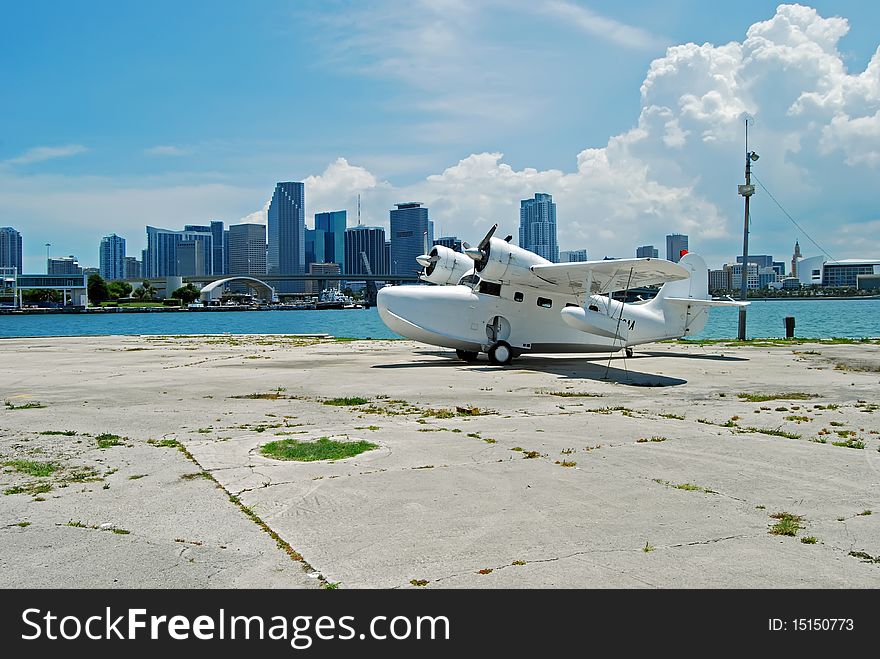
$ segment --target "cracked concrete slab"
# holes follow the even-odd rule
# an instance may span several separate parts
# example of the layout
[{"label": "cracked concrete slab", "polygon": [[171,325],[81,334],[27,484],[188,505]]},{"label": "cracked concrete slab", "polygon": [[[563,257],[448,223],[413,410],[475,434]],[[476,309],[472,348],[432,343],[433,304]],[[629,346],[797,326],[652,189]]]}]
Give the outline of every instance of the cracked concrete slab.
[{"label": "cracked concrete slab", "polygon": [[[3,366],[2,395],[14,407],[37,401],[46,407],[0,410],[0,449],[3,464],[18,460],[52,461],[60,467],[49,477],[31,477],[8,465],[0,474],[3,491],[49,483],[51,491],[0,495],[3,586],[318,587],[317,574],[346,587],[878,587],[880,578],[880,520],[880,386],[876,372],[846,368],[880,359],[877,344],[743,347],[655,344],[625,361],[621,356],[523,357],[507,368],[457,362],[451,353],[404,341],[340,341],[266,336],[8,339],[1,346],[16,358]],[[321,437],[374,442],[378,448],[344,460],[303,463],[274,460],[259,453],[263,443],[278,439],[313,440]],[[803,517],[794,537],[767,533],[780,511]],[[240,509],[243,504],[313,568],[308,572]],[[325,405],[324,400],[348,396],[369,399],[366,405]],[[119,434],[123,445],[97,448],[100,433]],[[751,402],[739,393],[777,394],[779,398]],[[188,454],[162,444],[182,444]]]}]

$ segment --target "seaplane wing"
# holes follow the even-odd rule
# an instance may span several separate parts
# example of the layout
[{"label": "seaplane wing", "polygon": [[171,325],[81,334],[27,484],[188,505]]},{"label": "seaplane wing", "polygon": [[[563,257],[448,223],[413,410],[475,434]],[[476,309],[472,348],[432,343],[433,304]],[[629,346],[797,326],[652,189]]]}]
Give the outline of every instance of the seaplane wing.
[{"label": "seaplane wing", "polygon": [[534,275],[550,286],[576,294],[586,292],[590,294],[605,293],[640,287],[658,285],[669,282],[687,279],[690,275],[689,271],[679,265],[666,260],[649,258],[639,258],[535,265],[530,268]]}]

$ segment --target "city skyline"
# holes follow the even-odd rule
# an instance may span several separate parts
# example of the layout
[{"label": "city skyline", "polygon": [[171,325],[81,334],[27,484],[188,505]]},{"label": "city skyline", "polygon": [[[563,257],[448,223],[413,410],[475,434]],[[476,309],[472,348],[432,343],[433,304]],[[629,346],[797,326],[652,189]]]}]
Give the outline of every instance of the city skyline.
[{"label": "city skyline", "polygon": [[[411,7],[389,0],[367,11],[354,4],[242,7],[220,3],[207,16],[193,7],[174,8],[179,21],[169,29],[165,2],[101,12],[68,5],[45,17],[26,5],[10,7],[2,46],[20,55],[7,83],[10,101],[0,111],[8,136],[0,147],[0,224],[17,228],[25,237],[24,270],[37,270],[45,260],[44,243],[53,243],[53,256],[76,254],[89,266],[97,239],[112,231],[127,237],[132,254],[146,246],[142,226],[264,222],[272,184],[280,180],[304,181],[307,215],[344,208],[353,217],[361,195],[364,223],[389,229],[387,209],[400,199],[422,199],[443,232],[475,242],[497,221],[501,232],[516,235],[518,201],[541,191],[552,195],[559,208],[558,248],[620,255],[632,253],[629,237],[658,246],[666,233],[686,233],[709,262],[722,263],[740,250],[741,204],[734,187],[743,180],[742,113],[754,115],[749,146],[762,156],[753,169],[758,189],[752,201],[752,239],[765,253],[788,253],[792,237],[800,238],[806,253],[819,253],[771,200],[768,190],[834,259],[869,257],[880,252],[879,213],[871,190],[880,162],[877,36],[878,7],[858,2],[813,2],[811,7],[755,2],[746,7],[685,1],[662,9],[642,1],[611,7],[571,1],[513,3],[505,13],[491,3],[472,2],[448,13],[419,2]],[[296,93],[269,84],[280,61],[296,72]],[[81,48],[88,24],[112,36],[91,50]],[[520,86],[522,76],[547,80],[539,94]],[[205,29],[198,49],[183,37],[196,25]],[[307,128],[285,137],[277,129],[284,120]],[[535,29],[535,45],[523,50],[519,37]],[[153,31],[143,53],[128,46]],[[602,67],[582,66],[601,54]],[[175,76],[155,77],[160,70],[175,70]],[[146,95],[160,83],[163,93]]]}]

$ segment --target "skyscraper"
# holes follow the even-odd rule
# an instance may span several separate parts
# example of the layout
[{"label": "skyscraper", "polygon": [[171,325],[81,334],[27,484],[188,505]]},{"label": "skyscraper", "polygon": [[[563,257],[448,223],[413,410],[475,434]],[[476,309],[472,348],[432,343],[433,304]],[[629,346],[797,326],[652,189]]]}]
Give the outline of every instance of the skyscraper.
[{"label": "skyscraper", "polygon": [[560,251],[559,254],[559,262],[565,263],[572,262],[584,262],[588,261],[588,254],[586,249],[580,249],[582,250]]},{"label": "skyscraper", "polygon": [[205,248],[204,240],[196,238],[177,241],[175,252],[176,268],[175,274],[179,276],[203,276],[210,273],[212,250]]},{"label": "skyscraper", "polygon": [[462,250],[462,240],[455,236],[445,236],[436,239],[433,241],[433,245],[442,245],[460,253]]},{"label": "skyscraper", "polygon": [[802,257],[801,250],[799,245],[799,241],[796,240],[796,244],[795,245],[791,263],[791,277],[799,277],[798,272],[798,264]]},{"label": "skyscraper", "polygon": [[389,272],[386,247],[385,232],[383,228],[359,225],[345,230],[344,237],[345,258],[343,272],[347,275],[358,275],[367,274],[361,255],[361,251],[366,254],[373,274],[384,274]]},{"label": "skyscraper", "polygon": [[536,193],[533,199],[521,200],[520,213],[519,242],[520,246],[552,262],[559,262],[559,252],[557,243],[556,222],[556,206],[550,194]]},{"label": "skyscraper", "polygon": [[673,262],[678,263],[680,260],[682,255],[682,251],[688,251],[688,236],[681,234],[671,234],[666,236],[666,259]]},{"label": "skyscraper", "polygon": [[142,278],[142,263],[135,257],[125,256],[124,272],[124,279],[128,281],[134,281]]},{"label": "skyscraper", "polygon": [[303,182],[278,182],[276,186],[268,211],[268,243],[267,264],[268,274],[299,274],[304,272],[305,254],[304,187]]},{"label": "skyscraper", "polygon": [[314,262],[333,263],[343,264],[345,256],[344,247],[344,237],[347,221],[347,214],[346,210],[319,213],[315,215],[315,230],[324,232],[324,251],[322,255],[317,254]]},{"label": "skyscraper", "polygon": [[391,255],[390,271],[394,274],[414,274],[419,268],[416,258],[424,252],[425,236],[430,234],[428,208],[422,206],[421,202],[405,202],[396,204],[397,208],[390,211]]},{"label": "skyscraper", "polygon": [[186,269],[194,268],[203,271],[186,274],[212,274],[213,244],[213,234],[209,231],[201,231],[206,227],[197,227],[193,225],[188,225],[183,231],[175,231],[147,226],[147,248],[144,252],[143,267],[143,277],[148,278],[183,275],[178,270],[177,246],[182,242],[197,242],[201,254],[197,259],[191,256],[192,247],[184,247],[187,252]]},{"label": "skyscraper", "polygon": [[125,239],[119,236],[114,233],[102,238],[99,250],[99,268],[100,276],[109,281],[125,279],[125,266],[126,244]]},{"label": "skyscraper", "polygon": [[67,257],[58,257],[48,258],[47,275],[79,275],[83,273],[83,270],[75,257],[72,255]]},{"label": "skyscraper", "polygon": [[659,254],[657,249],[652,245],[644,245],[636,249],[636,258],[658,258]]},{"label": "skyscraper", "polygon": [[261,224],[238,224],[229,226],[229,275],[245,275],[258,276],[265,275],[267,266],[266,261],[267,246],[266,239],[266,226]]},{"label": "skyscraper", "polygon": [[211,221],[210,226],[210,231],[212,234],[212,274],[217,275],[227,274],[224,264],[226,259],[224,253],[225,246],[224,239],[224,223],[221,221]]},{"label": "skyscraper", "polygon": [[22,240],[21,235],[18,231],[11,227],[0,227],[0,268],[16,268],[18,273],[22,274]]}]

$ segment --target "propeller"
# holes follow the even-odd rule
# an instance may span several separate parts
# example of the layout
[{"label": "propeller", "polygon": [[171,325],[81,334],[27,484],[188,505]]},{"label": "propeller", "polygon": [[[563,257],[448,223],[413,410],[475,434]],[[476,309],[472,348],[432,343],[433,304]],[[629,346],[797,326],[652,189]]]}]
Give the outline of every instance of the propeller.
[{"label": "propeller", "polygon": [[425,269],[418,274],[429,276],[433,271],[435,265],[440,259],[438,251],[436,247],[433,247],[428,253],[420,255],[416,257],[417,262]]},{"label": "propeller", "polygon": [[492,226],[488,232],[480,242],[476,248],[470,247],[464,250],[466,255],[475,261],[475,270],[480,271],[488,258],[490,246],[490,241],[498,227],[497,223]]}]

